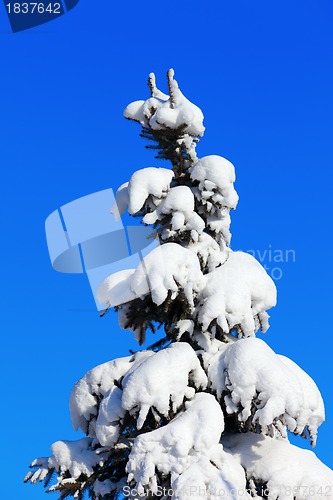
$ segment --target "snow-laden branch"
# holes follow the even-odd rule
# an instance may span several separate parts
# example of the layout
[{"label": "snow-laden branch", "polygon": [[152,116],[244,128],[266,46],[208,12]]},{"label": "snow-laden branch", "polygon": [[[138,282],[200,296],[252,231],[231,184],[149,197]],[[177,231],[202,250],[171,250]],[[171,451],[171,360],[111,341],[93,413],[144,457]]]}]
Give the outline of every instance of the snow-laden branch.
[{"label": "snow-laden branch", "polygon": [[150,293],[153,302],[158,305],[162,304],[171,292],[171,299],[175,299],[180,291],[182,290],[189,304],[193,307],[193,302],[194,296],[199,290],[203,278],[197,256],[193,252],[174,243],[167,243],[152,250],[142,261],[135,270],[126,270],[116,273],[105,280],[99,288],[97,292],[97,296],[101,303],[105,302],[115,306],[127,302],[136,298],[141,298]]},{"label": "snow-laden branch", "polygon": [[298,366],[292,361],[286,357],[277,355],[266,343],[259,339],[249,338],[237,341],[225,347],[208,361],[208,375],[211,387],[216,393],[218,398],[224,400],[227,414],[235,414],[240,422],[249,422],[254,426],[258,423],[267,433],[275,427],[281,435],[286,436],[286,428],[296,434],[304,435],[308,430],[313,446],[316,440],[317,430],[325,418],[323,402],[319,390],[311,378]]},{"label": "snow-laden branch", "polygon": [[264,269],[251,255],[241,252],[230,252],[225,263],[204,277],[205,283],[199,295],[199,302],[197,306],[197,317],[203,331],[207,330],[216,323],[226,333],[236,327],[240,336],[253,336],[259,327],[265,332],[268,328],[268,315],[265,311],[276,305],[276,289],[273,282]]},{"label": "snow-laden branch", "polygon": [[166,417],[171,413],[176,413],[186,399],[191,399],[195,394],[195,389],[204,389],[207,384],[207,378],[193,349],[186,343],[176,343],[148,358],[137,367],[130,370],[123,380],[123,390],[122,405],[126,410],[138,412],[137,423],[137,429],[141,428],[151,408]]},{"label": "snow-laden branch", "polygon": [[[142,360],[154,354],[150,351],[142,351],[134,355],[109,361],[94,368],[85,374],[73,387],[70,397],[70,411],[72,423],[75,430],[81,429],[86,434],[93,438],[96,436],[96,421],[98,416],[100,400],[110,391],[115,390],[115,382],[119,382],[122,377],[133,367],[138,365]],[[113,419],[109,425],[116,428],[111,431],[116,434],[119,422],[115,423]],[[117,401],[118,398],[115,392],[113,396],[113,400],[116,404],[115,408],[119,408]],[[108,398],[112,397],[109,392]],[[118,421],[122,415],[119,415]]]},{"label": "snow-laden branch", "polygon": [[[263,492],[269,500],[311,500],[325,498],[329,499],[333,498],[333,472],[321,462],[312,451],[302,449],[292,445],[285,439],[273,439],[267,436],[249,433],[224,436],[223,441],[225,448],[245,469],[253,495]],[[262,498],[263,494],[259,496],[254,498]]]},{"label": "snow-laden branch", "polygon": [[129,481],[135,481],[139,494],[156,494],[158,490],[157,473],[171,476],[171,487],[174,492],[174,498],[199,498],[204,495],[211,499],[216,488],[225,491],[225,498],[231,499],[230,490],[235,489],[245,491],[245,476],[243,470],[231,456],[224,452],[219,440],[224,428],[223,415],[220,407],[212,395],[203,393],[197,393],[192,401],[185,404],[185,411],[165,426],[154,431],[140,435],[136,439],[130,455],[127,467]]},{"label": "snow-laden branch", "polygon": [[124,116],[128,119],[139,122],[145,128],[151,128],[155,130],[171,129],[175,130],[182,128],[185,134],[195,137],[204,135],[203,116],[202,111],[182,94],[174,77],[174,73],[171,69],[168,73],[169,93],[171,94],[168,96],[157,89],[155,81],[155,75],[151,74],[149,80],[151,91],[153,96],[146,100],[141,100],[133,102],[127,106],[124,112]]},{"label": "snow-laden branch", "polygon": [[164,229],[161,234],[162,240],[167,240],[171,237],[178,235],[187,231],[191,232],[191,237],[193,241],[198,241],[199,236],[205,228],[205,222],[195,211],[194,195],[189,187],[185,186],[177,186],[172,188],[156,209],[150,213],[147,213],[143,218],[143,222],[147,224],[154,224],[158,221],[162,222],[166,215],[171,215],[171,219],[167,222],[169,227]]}]

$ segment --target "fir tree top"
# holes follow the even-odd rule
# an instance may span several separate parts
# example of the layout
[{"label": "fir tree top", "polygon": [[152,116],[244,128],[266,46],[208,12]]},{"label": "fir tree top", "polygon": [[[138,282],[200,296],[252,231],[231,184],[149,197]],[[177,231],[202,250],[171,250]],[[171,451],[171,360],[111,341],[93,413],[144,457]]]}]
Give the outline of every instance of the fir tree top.
[{"label": "fir tree top", "polygon": [[175,79],[173,70],[169,70],[167,76],[169,95],[164,94],[157,88],[154,74],[149,75],[148,84],[151,95],[148,99],[136,101],[128,105],[124,112],[125,117],[142,125],[141,136],[155,143],[146,147],[158,150],[157,158],[171,161],[171,169],[151,167],[136,171],[128,182],[119,187],[112,212],[118,217],[127,209],[132,216],[140,217],[144,224],[151,225],[157,235],[160,246],[148,255],[135,270],[122,271],[107,278],[98,291],[99,301],[118,308],[121,327],[134,331],[141,345],[144,341],[146,329],[155,330],[156,325],[164,325],[167,340],[181,339],[185,333],[201,344],[205,338],[229,339],[231,334],[241,337],[254,335],[259,326],[265,332],[268,327],[268,316],[266,310],[275,305],[276,295],[274,283],[254,258],[241,252],[232,252],[230,248],[230,211],[237,207],[238,196],[234,188],[235,175],[234,166],[225,158],[215,155],[197,158],[195,145],[204,132],[203,113],[182,94]]}]

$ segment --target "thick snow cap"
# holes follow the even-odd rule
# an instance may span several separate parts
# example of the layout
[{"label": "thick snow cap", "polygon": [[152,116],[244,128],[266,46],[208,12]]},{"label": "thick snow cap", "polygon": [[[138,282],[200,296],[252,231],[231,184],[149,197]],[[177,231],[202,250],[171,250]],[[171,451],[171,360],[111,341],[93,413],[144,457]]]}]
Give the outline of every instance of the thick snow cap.
[{"label": "thick snow cap", "polygon": [[193,104],[182,94],[174,77],[174,70],[170,69],[167,74],[168,78],[169,91],[169,95],[164,94],[156,87],[155,76],[152,72],[149,76],[149,83],[152,97],[146,100],[141,100],[130,103],[126,108],[123,115],[128,119],[139,122],[145,128],[150,128],[154,130],[175,129],[183,128],[184,133],[194,137],[203,135],[205,129],[203,125],[204,116],[200,108]]},{"label": "thick snow cap", "polygon": [[235,176],[235,169],[233,164],[223,157],[216,155],[209,155],[198,160],[190,170],[190,176],[192,180],[198,182],[200,195],[202,202],[208,204],[208,202],[221,207],[227,207],[231,209],[235,209],[238,201],[238,195],[234,188]]},{"label": "thick snow cap", "polygon": [[250,486],[255,481],[264,484],[270,500],[285,500],[289,499],[302,500],[318,500],[322,498],[333,499],[333,472],[319,460],[313,452],[299,448],[291,444],[285,439],[278,439],[251,433],[240,433],[232,436],[223,437],[223,444],[226,451],[231,454],[245,469]]},{"label": "thick snow cap", "polygon": [[202,280],[202,274],[197,256],[189,250],[175,243],[167,243],[154,249],[145,257],[135,270],[125,270],[115,273],[105,280],[100,286],[97,292],[97,296],[100,301],[115,306],[122,304],[137,298],[141,298],[150,293],[154,304],[161,305],[171,291],[171,299],[176,298],[181,288],[184,292],[189,304],[193,307],[193,293],[199,291]]},{"label": "thick snow cap", "polygon": [[235,342],[231,344],[209,360],[208,374],[210,387],[216,392],[218,399],[223,398],[227,413],[237,415],[239,422],[251,421],[258,424],[268,432],[275,427],[281,435],[286,436],[287,429],[296,434],[303,435],[309,433],[312,445],[315,445],[318,428],[325,419],[324,405],[321,395],[314,381],[295,363],[287,357],[278,355],[262,340],[257,338],[247,338]]}]

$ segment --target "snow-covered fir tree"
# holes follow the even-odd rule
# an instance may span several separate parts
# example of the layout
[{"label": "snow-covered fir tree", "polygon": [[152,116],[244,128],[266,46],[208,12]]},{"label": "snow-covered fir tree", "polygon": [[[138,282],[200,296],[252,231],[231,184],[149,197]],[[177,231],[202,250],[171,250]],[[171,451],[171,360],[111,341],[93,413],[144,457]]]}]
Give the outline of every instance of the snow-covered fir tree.
[{"label": "snow-covered fir tree", "polygon": [[52,445],[50,457],[35,460],[25,480],[34,483],[43,480],[49,491],[58,491],[60,500],[71,496],[81,500],[85,493],[93,500],[143,496],[178,499],[238,499],[253,498],[311,500],[333,497],[333,472],[311,452],[289,444],[288,432],[308,438],[315,445],[318,428],[325,418],[323,401],[314,381],[293,361],[274,352],[266,343],[255,336],[258,329],[264,332],[269,328],[267,311],[276,304],[276,287],[263,268],[252,256],[242,252],[233,252],[230,247],[230,211],[236,208],[238,196],[234,188],[235,174],[233,164],[219,156],[196,157],[196,144],[204,132],[203,115],[200,109],[184,97],[170,69],[168,73],[168,95],[158,90],[153,73],[149,77],[150,98],[130,103],[125,110],[125,117],[142,125],[142,135],[157,152],[157,158],[168,160],[170,168],[144,168],[135,172],[118,190],[112,214],[119,218],[125,210],[152,227],[160,244],[141,261],[136,269],[123,270],[112,275],[101,284],[97,295],[106,308],[116,307],[120,327],[133,332],[140,345],[144,343],[146,331],[163,325],[165,335],[153,347],[93,368],[76,383],[70,396],[70,411],[74,429],[81,429],[86,436],[76,441],[58,441]]}]

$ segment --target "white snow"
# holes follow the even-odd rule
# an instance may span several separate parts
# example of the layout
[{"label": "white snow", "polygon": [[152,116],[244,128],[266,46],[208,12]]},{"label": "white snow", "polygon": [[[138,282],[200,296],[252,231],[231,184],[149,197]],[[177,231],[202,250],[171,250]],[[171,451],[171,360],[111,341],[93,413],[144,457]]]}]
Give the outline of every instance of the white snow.
[{"label": "white snow", "polygon": [[49,457],[41,457],[39,458],[34,460],[30,466],[30,468],[33,468],[38,467],[37,470],[33,471],[29,471],[26,475],[24,479],[24,482],[32,482],[30,483],[35,484],[39,481],[44,481],[49,471],[48,466]]},{"label": "white snow", "polygon": [[215,155],[210,155],[202,158],[192,167],[190,169],[190,175],[192,180],[198,182],[199,193],[197,195],[202,203],[206,205],[209,203],[214,204],[220,207],[228,207],[232,209],[236,208],[238,200],[238,195],[234,188],[233,184],[235,181],[235,170],[233,164],[223,157]]},{"label": "white snow", "polygon": [[251,415],[251,410],[255,409],[252,420],[253,424],[256,420],[264,429],[275,424],[281,434],[285,435],[285,424],[294,434],[302,434],[306,426],[309,431],[314,443],[318,427],[324,419],[324,409],[321,396],[315,384],[309,376],[299,367],[289,359],[278,355],[262,340],[254,338],[248,338],[240,340],[228,345],[209,361],[208,374],[211,388],[216,391],[218,398],[221,398],[222,392],[227,391],[224,401],[228,414],[237,413],[239,421],[245,422]]},{"label": "white snow", "polygon": [[132,366],[135,366],[145,358],[154,354],[150,351],[143,351],[131,356],[116,359],[100,365],[87,372],[75,385],[72,390],[70,397],[70,413],[73,426],[75,430],[81,429],[84,433],[91,435],[89,437],[95,437],[95,426],[99,401],[108,391],[114,387],[114,381],[119,381]]},{"label": "white snow", "polygon": [[61,467],[61,471],[68,470],[73,479],[78,478],[82,473],[90,476],[93,472],[93,467],[102,459],[91,448],[91,439],[87,438],[84,438],[77,441],[58,441],[51,446],[52,455],[49,459],[49,465],[53,466],[58,472]]},{"label": "white snow", "polygon": [[193,137],[203,135],[204,131],[202,111],[185,97],[180,90],[174,76],[173,70],[169,70],[168,75],[170,96],[163,94],[156,88],[154,75],[150,75],[153,80],[153,96],[146,100],[142,100],[131,103],[124,111],[124,116],[129,119],[139,122],[143,127],[147,128],[151,127],[153,130],[174,129],[184,126],[184,133],[188,134]]},{"label": "white snow", "polygon": [[234,188],[235,174],[234,166],[229,161],[222,157],[215,155],[211,155],[199,159],[189,170],[191,179],[196,184],[192,189],[201,206],[198,210],[199,214],[205,214],[205,218],[208,228],[215,233],[215,239],[222,247],[230,243],[231,235],[229,229],[231,221],[229,211],[237,207],[238,195]]},{"label": "white snow", "polygon": [[224,358],[225,353],[228,348],[235,342],[237,342],[235,338],[234,342],[226,343],[221,343],[214,349],[210,349],[210,353],[206,347],[204,354],[203,352],[203,357],[205,369],[208,376],[208,388],[212,390],[216,393],[218,400],[221,400],[222,393],[226,388],[225,378],[226,378]]},{"label": "white snow", "polygon": [[[161,101],[153,97],[146,100],[139,100],[131,102],[125,109],[123,115],[124,113],[125,118],[135,121],[141,124],[143,127],[148,128],[149,126],[149,121],[148,119],[151,113],[150,109],[151,110],[157,108],[160,102]],[[165,97],[168,98],[168,96]]]},{"label": "white snow", "polygon": [[151,167],[147,167],[136,171],[131,177],[128,186],[128,210],[130,214],[134,214],[141,210],[150,196],[154,207],[158,205],[163,197],[165,197],[169,189],[174,174],[171,169]]},{"label": "white snow", "polygon": [[287,357],[282,355],[278,355],[279,357],[288,367],[299,382],[302,388],[303,394],[303,402],[302,409],[297,419],[297,433],[301,433],[305,426],[309,429],[310,436],[314,447],[316,443],[317,429],[325,419],[325,412],[324,403],[320,392],[317,386],[311,377],[304,371],[293,361]]},{"label": "white snow", "polygon": [[204,232],[198,235],[198,240],[194,242],[189,245],[189,249],[197,254],[202,265],[208,272],[212,272],[214,269],[222,264],[224,264],[228,257],[231,250],[227,247],[222,251],[217,242],[209,235]]},{"label": "white snow", "polygon": [[100,404],[95,429],[96,437],[99,443],[103,446],[112,446],[117,440],[119,436],[119,423],[126,413],[121,404],[122,392],[117,386],[113,386],[105,395]]},{"label": "white snow", "polygon": [[313,452],[301,449],[292,445],[285,439],[279,439],[251,433],[241,434],[223,437],[224,448],[233,455],[246,470],[248,478],[260,480],[267,482],[268,500],[292,500],[318,500],[322,498],[333,499],[333,472],[318,459]]},{"label": "white snow", "polygon": [[161,415],[168,416],[170,411],[177,411],[183,403],[184,398],[189,399],[193,397],[195,393],[194,388],[189,386],[189,381],[197,388],[205,388],[207,383],[207,379],[205,374],[201,367],[197,357],[194,351],[189,344],[178,342],[146,359],[139,365],[128,371],[122,382],[123,387],[122,404],[125,409],[139,413],[137,420],[137,428],[140,429],[144,423],[150,408],[158,411]]},{"label": "white snow", "polygon": [[154,110],[158,108],[160,104],[168,100],[169,96],[159,90],[156,85],[156,81],[154,73],[150,73],[149,78],[149,84],[151,91],[151,95],[152,97],[146,100],[140,100],[130,103],[126,108],[124,112],[124,116],[128,119],[136,121],[140,123],[143,127],[148,128],[149,126],[149,118]]},{"label": "white snow", "polygon": [[82,474],[89,476],[93,473],[93,467],[97,465],[101,460],[101,455],[97,455],[92,448],[92,439],[88,438],[83,438],[76,441],[56,441],[51,447],[52,455],[48,457],[37,459],[30,465],[33,467],[40,467],[34,472],[29,472],[25,478],[25,482],[29,480],[32,484],[39,481],[43,481],[46,477],[50,469],[54,469],[58,472],[64,473],[67,471],[71,477],[64,479],[60,476],[58,478],[58,483],[50,488],[49,491],[54,491],[60,483],[73,483]]},{"label": "white snow", "polygon": [[244,471],[231,456],[226,454],[219,442],[224,426],[223,414],[219,405],[212,395],[205,393],[197,393],[192,401],[186,403],[184,412],[179,415],[165,426],[151,432],[140,435],[135,440],[127,465],[128,481],[134,480],[140,495],[150,492],[154,495],[157,491],[156,473],[171,474],[171,487],[174,492],[174,499],[206,497],[211,498],[221,496],[221,489],[228,495],[224,498],[235,498],[227,494],[233,488],[245,490],[245,478]]},{"label": "white snow", "polygon": [[224,332],[228,332],[237,325],[245,337],[254,335],[260,323],[263,331],[267,330],[268,326],[266,310],[276,305],[276,289],[273,281],[268,275],[264,269],[251,255],[241,252],[230,252],[227,261],[221,266],[205,276],[206,283],[200,295],[201,300],[197,308],[199,321],[204,331],[208,329],[214,319]]},{"label": "white snow", "polygon": [[124,182],[118,189],[116,193],[116,197],[115,202],[109,211],[113,214],[116,221],[119,221],[120,217],[124,214],[127,209],[129,203],[128,182]]},{"label": "white snow", "polygon": [[126,484],[126,478],[122,478],[120,481],[116,482],[112,482],[111,480],[107,479],[103,481],[97,480],[99,481],[95,481],[93,491],[94,489],[94,494],[98,496],[96,500],[103,500],[107,494],[108,495],[111,492],[115,490],[120,491]]},{"label": "white snow", "polygon": [[158,89],[156,85],[156,78],[154,73],[150,73],[149,76],[149,86],[151,90],[152,97],[163,100],[164,101],[168,99],[170,97],[169,96]]},{"label": "white snow", "polygon": [[207,226],[210,230],[214,232],[216,240],[220,243],[221,241],[219,237],[219,232],[222,236],[222,240],[227,244],[230,244],[231,236],[230,230],[229,230],[231,222],[230,213],[230,208],[224,207],[220,209],[215,209],[214,214],[212,209],[212,215],[207,216]]},{"label": "white snow", "polygon": [[186,319],[188,320],[181,320],[177,322],[176,327],[178,331],[178,339],[180,339],[183,334],[187,332],[190,334],[192,334],[194,330],[194,321],[192,320]]},{"label": "white snow", "polygon": [[146,223],[151,224],[155,222],[162,215],[169,214],[175,212],[182,212],[185,216],[189,217],[194,210],[194,197],[191,190],[188,186],[177,186],[170,189],[168,193],[157,209],[153,212],[146,215],[143,220]]},{"label": "white snow", "polygon": [[180,232],[188,230],[196,230],[200,235],[205,227],[205,222],[194,210],[194,196],[190,188],[186,186],[177,186],[170,189],[170,190],[155,211],[147,214],[143,217],[143,222],[147,224],[152,224],[161,219],[166,215],[171,214],[172,218],[170,223],[171,229],[170,234],[175,234],[176,231]]},{"label": "white snow", "polygon": [[193,297],[200,288],[202,281],[202,274],[197,256],[189,250],[175,243],[166,243],[154,249],[144,258],[135,271],[131,283],[131,289],[139,298],[150,293],[154,303],[158,305],[162,304],[170,291],[172,299],[176,298],[181,288],[190,306],[193,306]]},{"label": "white snow", "polygon": [[130,301],[136,298],[135,293],[131,289],[131,282],[135,269],[127,269],[114,273],[105,279],[97,289],[96,296],[100,303],[106,303],[106,304],[114,307],[119,305]]},{"label": "white snow", "polygon": [[209,500],[216,499],[233,500],[242,498],[244,500],[252,498],[246,491],[246,481],[243,469],[232,456],[224,451],[221,445],[217,445],[209,450],[209,456],[201,455],[199,459],[195,461],[180,475],[174,474],[174,478],[172,482],[172,486],[174,493],[174,500],[181,500],[186,499],[193,500],[202,500],[203,497]]},{"label": "white snow", "polygon": [[102,282],[97,291],[96,295],[101,303],[105,302],[110,305],[114,306],[126,303],[136,298],[142,298],[150,293],[153,301],[158,305],[162,304],[170,291],[172,299],[176,298],[181,288],[190,306],[193,306],[193,295],[199,291],[203,277],[198,258],[195,253],[175,243],[166,243],[154,249],[146,256],[142,260],[135,270],[126,270],[120,271],[111,275]]}]

